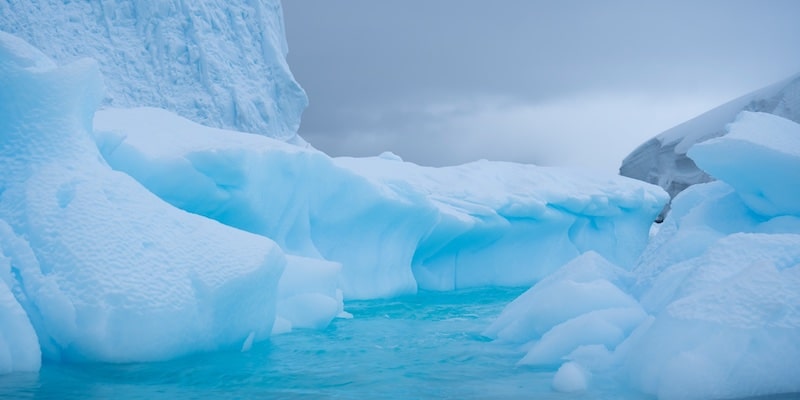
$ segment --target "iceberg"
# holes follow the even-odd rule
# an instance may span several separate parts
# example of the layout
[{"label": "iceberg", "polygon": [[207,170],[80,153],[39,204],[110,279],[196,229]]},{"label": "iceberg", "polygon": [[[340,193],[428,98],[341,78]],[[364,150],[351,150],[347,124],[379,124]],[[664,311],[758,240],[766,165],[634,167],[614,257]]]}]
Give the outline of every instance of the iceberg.
[{"label": "iceberg", "polygon": [[291,146],[271,138],[206,127],[157,108],[101,109],[94,119],[94,138],[105,159],[115,169],[129,174],[157,195],[179,208],[273,239],[288,253],[342,263],[341,285],[345,298],[364,299],[414,293],[417,288],[443,290],[492,285],[517,286],[537,282],[563,263],[586,251],[595,251],[617,264],[631,266],[646,244],[649,225],[668,198],[659,188],[623,177],[595,175],[588,172],[508,163],[481,161],[453,167],[435,168],[418,166],[388,155],[364,158],[331,158],[316,150]]},{"label": "iceberg", "polygon": [[117,107],[149,106],[163,108],[206,125],[256,133],[302,145],[308,144],[296,134],[301,115],[307,104],[306,94],[295,80],[285,60],[288,49],[285,37],[283,15],[279,0],[251,1],[204,0],[200,1],[156,0],[117,0],[97,2],[80,2],[45,0],[0,2],[0,29],[23,39],[59,63],[68,63],[84,57],[95,58],[105,79],[107,105]]},{"label": "iceberg", "polygon": [[229,227],[169,206],[127,175],[112,170],[103,160],[89,133],[94,110],[102,99],[102,77],[96,64],[86,59],[59,68],[41,53],[13,35],[0,33],[0,160],[0,245],[4,279],[0,291],[4,341],[0,370],[35,370],[38,345],[44,358],[55,360],[85,360],[118,362],[162,360],[197,351],[241,346],[248,340],[263,340],[270,335],[275,313],[277,286],[287,260],[279,247],[269,239]]},{"label": "iceberg", "polygon": [[697,144],[688,150],[688,155],[718,181],[693,185],[676,196],[669,214],[632,269],[617,268],[595,254],[587,253],[571,261],[512,302],[485,333],[492,338],[520,344],[527,353],[519,363],[560,368],[553,379],[554,389],[565,391],[582,390],[590,384],[589,377],[621,380],[644,392],[666,399],[734,398],[800,392],[800,262],[800,215],[797,208],[800,158],[800,124],[771,114],[743,112],[728,126],[726,135]]},{"label": "iceberg", "polygon": [[[800,123],[800,74],[799,74],[731,101],[666,131],[660,134],[641,145],[625,158],[620,167],[620,174],[626,176],[659,185],[667,191],[672,198],[690,185],[707,182],[713,179],[702,166],[699,169],[692,157],[687,155],[687,151],[695,144],[727,134],[726,125],[732,122],[741,111],[770,113]],[[666,212],[666,208],[660,217],[662,220]]]}]

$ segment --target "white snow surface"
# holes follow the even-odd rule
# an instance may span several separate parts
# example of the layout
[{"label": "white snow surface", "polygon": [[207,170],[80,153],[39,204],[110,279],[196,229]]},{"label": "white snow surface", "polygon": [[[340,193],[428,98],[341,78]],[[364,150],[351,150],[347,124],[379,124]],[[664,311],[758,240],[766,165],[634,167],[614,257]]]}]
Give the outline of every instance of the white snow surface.
[{"label": "white snow surface", "polygon": [[125,0],[81,1],[30,0],[0,2],[0,29],[22,38],[59,63],[68,63],[84,57],[95,58],[105,78],[107,105],[116,107],[149,106],[164,108],[206,125],[256,133],[303,145],[307,144],[296,134],[302,113],[307,104],[307,96],[292,76],[285,59],[287,49],[280,0],[249,1],[245,0]]},{"label": "white snow surface", "polygon": [[282,250],[272,241],[175,208],[142,187],[135,179],[107,167],[90,135],[93,112],[102,98],[102,77],[96,63],[85,59],[60,68],[22,40],[0,32],[0,151],[0,260],[3,282],[0,286],[0,315],[4,344],[0,346],[0,372],[36,370],[41,356],[52,359],[124,362],[166,359],[197,351],[241,346],[248,340],[263,340],[270,334],[274,320],[279,280],[287,262]]},{"label": "white snow surface", "polygon": [[800,215],[797,211],[800,163],[800,125],[772,114],[743,112],[728,128],[729,134],[694,146],[687,153],[721,181],[694,185],[675,197],[671,211],[630,272],[613,266],[596,254],[586,253],[557,270],[507,306],[485,334],[499,340],[521,344],[526,354],[519,363],[541,366],[562,365],[552,380],[555,390],[583,390],[588,383],[586,376],[608,376],[626,380],[634,387],[663,399],[733,398],[800,392],[800,279]]},{"label": "white snow surface", "polygon": [[694,144],[727,134],[726,125],[734,121],[740,111],[762,112],[776,115],[800,123],[800,73],[769,86],[740,97],[666,131],[658,135],[640,146],[624,159],[620,168],[620,174],[655,184],[664,188],[673,198],[681,191],[693,184],[707,182],[713,179],[703,170],[696,165],[693,160],[685,154]]},{"label": "white snow surface", "polygon": [[347,299],[385,297],[416,292],[417,287],[440,290],[489,285],[521,285],[535,282],[574,256],[593,250],[621,265],[630,267],[646,243],[649,225],[668,197],[659,188],[630,179],[571,170],[482,161],[454,167],[438,168],[421,167],[387,155],[368,158],[331,158],[317,150],[300,148],[264,137],[205,127],[156,108],[99,110],[95,118],[95,140],[111,167],[130,174],[159,196],[178,207],[271,238],[292,254],[326,259],[343,264],[341,286]]}]

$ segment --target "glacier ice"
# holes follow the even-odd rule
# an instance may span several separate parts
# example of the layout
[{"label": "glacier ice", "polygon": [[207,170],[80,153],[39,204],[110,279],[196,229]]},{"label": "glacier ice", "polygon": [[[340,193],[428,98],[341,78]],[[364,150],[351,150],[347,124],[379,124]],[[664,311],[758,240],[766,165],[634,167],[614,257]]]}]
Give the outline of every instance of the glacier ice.
[{"label": "glacier ice", "polygon": [[112,167],[129,174],[174,206],[271,238],[292,254],[325,259],[342,263],[341,286],[346,298],[387,297],[415,292],[418,288],[441,290],[490,285],[520,285],[535,282],[574,256],[594,250],[616,263],[630,266],[646,244],[649,225],[668,197],[659,188],[630,179],[571,170],[484,161],[446,168],[422,167],[387,155],[365,158],[331,158],[319,151],[291,146],[265,137],[205,127],[158,108],[104,109],[95,114],[94,133],[98,148]]},{"label": "glacier ice", "polygon": [[[104,162],[89,133],[94,110],[102,97],[102,78],[96,64],[88,59],[58,68],[42,54],[14,36],[0,32],[0,152],[0,247],[12,270],[3,273],[4,283],[15,297],[3,295],[4,318],[15,323],[2,328],[8,342],[20,344],[20,353],[30,344],[23,319],[19,318],[14,301],[23,308],[36,332],[43,356],[49,359],[119,361],[160,360],[191,352],[242,345],[246,338],[263,339],[270,334],[275,313],[277,285],[287,259],[275,242],[177,209],[160,200],[127,175],[111,170]],[[11,364],[3,363],[2,369],[34,369],[26,354],[12,354]]]},{"label": "glacier ice", "polygon": [[727,134],[726,125],[734,120],[741,111],[762,112],[776,115],[800,123],[800,75],[796,75],[731,101],[666,131],[660,134],[641,145],[625,158],[620,167],[620,174],[659,185],[665,189],[673,198],[680,192],[692,184],[707,182],[712,179],[704,168],[698,168],[692,157],[687,156],[687,152],[694,144]]},{"label": "glacier ice", "polygon": [[[727,128],[729,134],[693,146],[687,154],[720,181],[694,185],[674,197],[671,212],[631,270],[618,269],[591,252],[580,256],[555,272],[508,305],[486,334],[499,339],[522,344],[527,353],[520,363],[539,365],[561,365],[552,382],[557,390],[581,389],[585,381],[580,371],[622,380],[661,399],[729,398],[800,392],[800,266],[800,220],[797,209],[800,153],[800,125],[772,114],[743,112]],[[603,298],[588,297],[578,284],[592,281],[598,287],[590,292]]]},{"label": "glacier ice", "polygon": [[68,63],[84,57],[95,58],[105,78],[107,103],[116,107],[150,106],[164,108],[206,125],[257,133],[299,144],[306,144],[296,133],[302,113],[307,104],[307,97],[291,73],[285,59],[287,49],[280,0],[249,1],[211,0],[194,1],[162,0],[119,0],[96,2],[41,0],[0,2],[0,29],[25,40],[59,63]]}]

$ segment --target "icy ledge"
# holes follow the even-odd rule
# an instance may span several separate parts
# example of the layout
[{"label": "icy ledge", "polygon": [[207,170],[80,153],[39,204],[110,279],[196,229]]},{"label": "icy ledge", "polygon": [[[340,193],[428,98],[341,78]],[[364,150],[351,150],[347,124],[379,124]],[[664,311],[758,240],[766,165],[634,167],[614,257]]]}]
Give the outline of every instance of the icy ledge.
[{"label": "icy ledge", "polygon": [[671,212],[632,270],[619,269],[595,253],[587,253],[565,265],[512,302],[485,334],[503,341],[522,344],[527,353],[519,363],[559,369],[552,386],[561,391],[590,390],[592,379],[618,379],[661,399],[733,398],[800,392],[800,276],[800,124],[769,114],[744,112],[729,126],[727,135],[696,145],[687,151],[697,164],[720,181],[692,186],[674,198]]},{"label": "icy ledge", "polygon": [[649,225],[668,198],[660,188],[627,178],[517,164],[482,161],[454,167],[426,168],[387,155],[370,158],[333,158],[312,149],[303,149],[260,136],[204,127],[160,109],[103,109],[96,114],[94,132],[98,147],[112,168],[128,173],[160,197],[178,207],[272,239],[292,254],[321,258],[342,263],[341,286],[347,299],[385,297],[416,292],[417,287],[440,290],[489,285],[522,285],[534,283],[574,256],[592,250],[621,265],[631,266],[646,244]]}]

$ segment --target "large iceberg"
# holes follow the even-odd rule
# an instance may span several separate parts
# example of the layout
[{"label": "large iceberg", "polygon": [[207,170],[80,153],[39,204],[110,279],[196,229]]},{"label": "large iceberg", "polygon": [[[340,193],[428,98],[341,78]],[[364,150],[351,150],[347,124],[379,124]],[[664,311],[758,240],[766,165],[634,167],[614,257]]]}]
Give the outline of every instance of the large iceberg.
[{"label": "large iceberg", "polygon": [[287,260],[279,247],[270,240],[171,207],[128,176],[107,167],[90,136],[92,116],[102,96],[102,77],[95,62],[84,59],[60,68],[42,54],[14,36],[0,32],[0,152],[0,265],[3,269],[0,290],[3,344],[0,348],[0,371],[29,370],[38,368],[39,348],[46,359],[132,361],[165,359],[196,351],[238,346],[270,336],[275,313],[278,282]]},{"label": "large iceberg", "polygon": [[273,239],[291,254],[328,259],[342,264],[342,288],[347,298],[386,297],[416,292],[417,287],[440,290],[491,285],[522,285],[534,283],[568,260],[586,251],[596,251],[617,264],[630,266],[646,244],[650,223],[668,198],[659,188],[630,179],[571,170],[482,161],[454,167],[432,168],[405,162],[388,153],[376,158],[331,158],[319,151],[292,146],[266,137],[205,127],[160,109],[105,109],[96,114],[94,134],[99,148],[112,167],[130,174],[160,197],[178,207]]},{"label": "large iceberg", "polygon": [[296,133],[307,99],[305,93],[292,76],[285,59],[287,51],[280,0],[249,1],[211,0],[180,1],[176,0],[148,0],[76,1],[32,0],[0,2],[0,29],[25,40],[59,63],[68,63],[84,57],[95,58],[106,80],[106,103],[116,107],[149,106],[164,108],[206,125],[257,133],[298,144],[306,144]]},{"label": "large iceberg", "polygon": [[799,74],[731,101],[666,131],[660,134],[641,145],[625,158],[620,167],[620,174],[662,186],[673,198],[691,184],[708,182],[712,179],[704,169],[697,166],[691,157],[687,156],[687,152],[694,144],[727,134],[726,125],[732,122],[741,111],[762,112],[776,115],[800,123],[800,74]]},{"label": "large iceberg", "polygon": [[584,389],[593,374],[616,377],[645,392],[666,399],[729,398],[800,392],[800,210],[798,206],[800,177],[800,124],[771,114],[743,112],[727,129],[727,135],[697,144],[687,151],[696,164],[720,181],[694,185],[676,196],[670,213],[631,271],[615,268],[597,256],[586,254],[572,261],[511,303],[486,333],[494,338],[523,344],[527,354],[520,363],[562,366],[554,379],[554,387],[560,390]]}]

